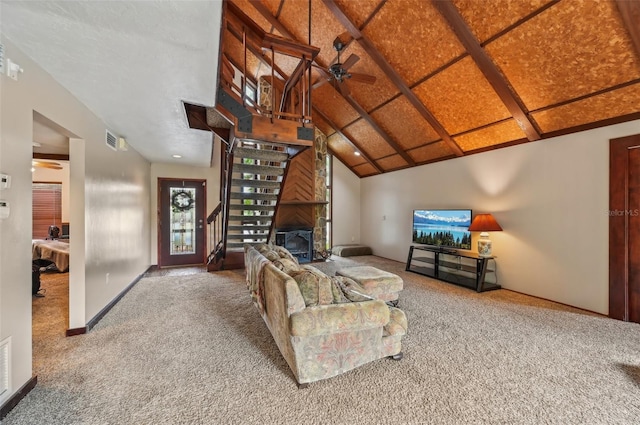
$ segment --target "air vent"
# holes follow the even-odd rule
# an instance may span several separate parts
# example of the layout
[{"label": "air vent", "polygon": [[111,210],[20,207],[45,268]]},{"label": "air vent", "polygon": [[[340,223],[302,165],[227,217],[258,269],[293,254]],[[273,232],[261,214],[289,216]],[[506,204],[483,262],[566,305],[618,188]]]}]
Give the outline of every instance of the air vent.
[{"label": "air vent", "polygon": [[10,369],[10,358],[11,336],[0,343],[0,405],[9,397],[10,393],[10,381],[9,377]]},{"label": "air vent", "polygon": [[118,139],[119,138],[108,130],[106,130],[106,145],[110,147],[112,149],[117,151]]}]

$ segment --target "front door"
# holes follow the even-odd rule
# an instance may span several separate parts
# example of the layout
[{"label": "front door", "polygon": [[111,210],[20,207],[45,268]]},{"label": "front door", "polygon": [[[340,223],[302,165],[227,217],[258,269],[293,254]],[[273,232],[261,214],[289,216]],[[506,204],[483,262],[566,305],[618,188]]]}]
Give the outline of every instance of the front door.
[{"label": "front door", "polygon": [[205,198],[205,189],[206,181],[200,180],[166,179],[158,178],[159,197],[158,202],[159,207],[158,228],[158,267],[185,265],[205,264],[205,228],[204,224],[206,203]]},{"label": "front door", "polygon": [[617,319],[640,323],[640,135],[637,135],[610,140],[610,184],[609,265],[610,274],[609,285],[609,316]]}]

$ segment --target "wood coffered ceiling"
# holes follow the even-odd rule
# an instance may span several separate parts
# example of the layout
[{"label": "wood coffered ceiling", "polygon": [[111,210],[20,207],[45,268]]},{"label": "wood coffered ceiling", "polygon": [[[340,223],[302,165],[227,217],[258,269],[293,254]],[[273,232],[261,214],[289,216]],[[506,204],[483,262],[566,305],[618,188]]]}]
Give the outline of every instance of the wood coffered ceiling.
[{"label": "wood coffered ceiling", "polygon": [[[327,136],[330,151],[359,176],[363,177],[640,118],[640,1],[617,0],[245,0],[228,0],[266,31],[303,42],[309,42],[309,3],[311,7],[311,44],[322,49],[314,62],[325,69],[337,59],[332,40],[347,31],[353,39],[341,55],[343,60],[353,53],[361,58],[349,71],[374,75],[377,81],[372,85],[348,81],[349,94],[342,94],[330,84],[325,84],[312,91],[313,121]],[[244,66],[242,40],[223,28],[222,51],[239,70]],[[255,82],[263,75],[271,75],[270,61],[253,51],[246,58],[247,78]],[[277,68],[285,79],[293,70],[297,62],[276,56]],[[314,82],[322,77],[314,69]]]}]

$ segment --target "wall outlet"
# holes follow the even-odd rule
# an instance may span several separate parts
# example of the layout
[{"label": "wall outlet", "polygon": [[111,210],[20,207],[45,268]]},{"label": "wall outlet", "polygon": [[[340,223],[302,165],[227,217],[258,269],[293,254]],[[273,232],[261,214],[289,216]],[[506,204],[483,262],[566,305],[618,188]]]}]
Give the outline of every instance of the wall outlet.
[{"label": "wall outlet", "polygon": [[352,242],[356,241],[355,240],[355,236],[352,236],[351,239]]},{"label": "wall outlet", "polygon": [[105,278],[105,284],[107,284],[108,286],[109,282],[110,273],[106,273]]}]

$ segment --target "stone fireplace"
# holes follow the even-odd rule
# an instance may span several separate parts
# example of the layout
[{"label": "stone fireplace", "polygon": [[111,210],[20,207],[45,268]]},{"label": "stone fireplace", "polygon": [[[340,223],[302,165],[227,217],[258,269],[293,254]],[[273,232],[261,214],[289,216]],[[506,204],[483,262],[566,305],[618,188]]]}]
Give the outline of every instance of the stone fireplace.
[{"label": "stone fireplace", "polygon": [[276,245],[282,246],[288,250],[293,255],[297,258],[299,263],[307,263],[312,261],[314,252],[313,247],[313,228],[300,228],[296,229],[276,229],[275,241]]}]

